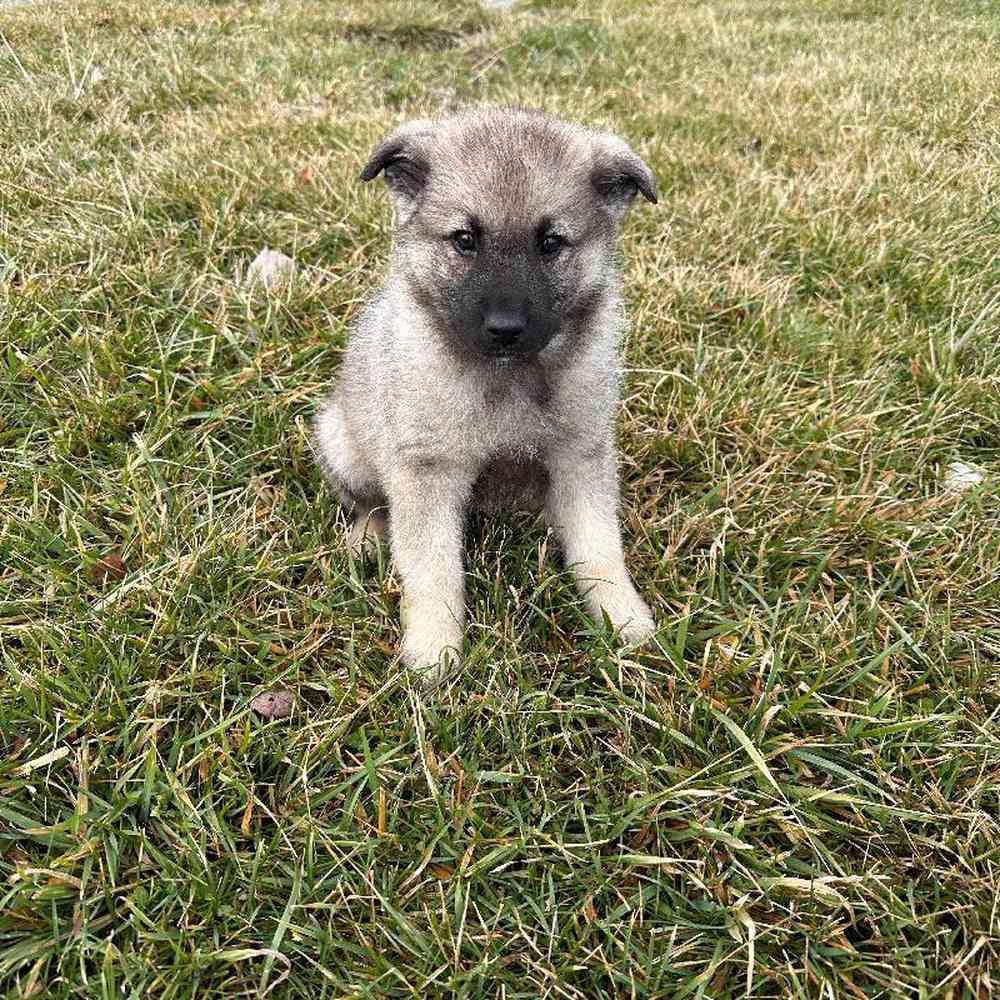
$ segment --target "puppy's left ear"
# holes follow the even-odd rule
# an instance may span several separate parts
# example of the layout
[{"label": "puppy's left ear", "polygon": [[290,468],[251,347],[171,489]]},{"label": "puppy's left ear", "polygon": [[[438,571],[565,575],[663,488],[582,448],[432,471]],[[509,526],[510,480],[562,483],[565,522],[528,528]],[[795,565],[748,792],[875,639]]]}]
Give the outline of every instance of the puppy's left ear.
[{"label": "puppy's left ear", "polygon": [[644,161],[622,140],[610,135],[598,135],[595,144],[595,152],[591,173],[591,182],[599,198],[618,222],[624,217],[638,193],[651,203],[657,203],[656,182],[653,173]]}]

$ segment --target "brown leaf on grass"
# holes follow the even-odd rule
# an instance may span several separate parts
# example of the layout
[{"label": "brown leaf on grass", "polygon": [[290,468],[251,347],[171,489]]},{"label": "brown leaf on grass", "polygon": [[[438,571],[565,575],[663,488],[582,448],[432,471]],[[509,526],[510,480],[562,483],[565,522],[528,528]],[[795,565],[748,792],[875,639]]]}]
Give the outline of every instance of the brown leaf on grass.
[{"label": "brown leaf on grass", "polygon": [[60,885],[80,889],[83,883],[80,879],[67,873],[57,871],[53,869],[45,868],[25,867],[21,873],[26,876],[31,876],[35,875],[47,877],[45,884],[50,887]]},{"label": "brown leaf on grass", "polygon": [[299,186],[308,186],[313,184],[314,180],[314,170],[311,164],[306,164],[299,172],[296,177],[296,181]]},{"label": "brown leaf on grass", "polygon": [[90,572],[90,579],[92,584],[99,587],[104,587],[112,583],[120,581],[126,577],[128,570],[122,558],[118,553],[112,552],[102,557],[92,568]]},{"label": "brown leaf on grass", "polygon": [[283,689],[275,689],[262,693],[253,698],[250,704],[251,708],[266,719],[278,719],[285,718],[291,715],[294,705],[294,696],[290,691]]},{"label": "brown leaf on grass", "polygon": [[652,839],[652,830],[649,824],[643,826],[637,831],[633,835],[631,843],[634,850],[639,850],[649,843]]},{"label": "brown leaf on grass", "polygon": [[78,889],[82,887],[82,881],[75,877],[65,873],[53,872],[49,877],[45,883],[47,887],[62,886],[68,886]]},{"label": "brown leaf on grass", "polygon": [[448,881],[453,877],[454,873],[453,869],[447,866],[436,864],[431,864],[429,868],[432,874],[441,881]]},{"label": "brown leaf on grass", "polygon": [[246,807],[241,820],[241,831],[244,836],[249,836],[251,832],[254,800],[252,790],[248,795]]}]

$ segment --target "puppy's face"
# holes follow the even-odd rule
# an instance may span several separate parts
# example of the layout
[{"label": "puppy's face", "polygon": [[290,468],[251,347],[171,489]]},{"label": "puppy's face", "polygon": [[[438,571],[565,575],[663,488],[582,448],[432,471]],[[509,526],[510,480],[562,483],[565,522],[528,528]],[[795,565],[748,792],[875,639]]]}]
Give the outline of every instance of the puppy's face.
[{"label": "puppy's face", "polygon": [[586,328],[586,320],[602,301],[615,274],[612,258],[617,230],[637,192],[655,202],[655,185],[649,169],[623,142],[531,112],[500,109],[457,116],[440,122],[412,122],[393,133],[375,150],[361,177],[368,180],[383,171],[396,204],[398,225],[394,262],[417,302],[434,318],[433,326],[459,354],[484,358],[530,358],[542,350],[560,333],[568,335]]}]

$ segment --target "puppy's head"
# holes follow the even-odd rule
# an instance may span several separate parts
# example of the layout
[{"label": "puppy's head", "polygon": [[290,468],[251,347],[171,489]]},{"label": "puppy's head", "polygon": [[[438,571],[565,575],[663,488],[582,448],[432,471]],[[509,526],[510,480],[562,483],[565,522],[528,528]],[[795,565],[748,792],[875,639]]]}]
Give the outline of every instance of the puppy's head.
[{"label": "puppy's head", "polygon": [[434,317],[434,325],[461,354],[485,357],[530,357],[543,349],[562,328],[585,329],[587,317],[603,303],[616,274],[612,257],[617,231],[637,193],[655,203],[655,179],[647,166],[623,141],[533,112],[504,108],[466,113],[438,121],[414,121],[401,126],[378,145],[361,174],[363,181],[383,174],[397,208],[397,238],[393,261],[417,301]]}]

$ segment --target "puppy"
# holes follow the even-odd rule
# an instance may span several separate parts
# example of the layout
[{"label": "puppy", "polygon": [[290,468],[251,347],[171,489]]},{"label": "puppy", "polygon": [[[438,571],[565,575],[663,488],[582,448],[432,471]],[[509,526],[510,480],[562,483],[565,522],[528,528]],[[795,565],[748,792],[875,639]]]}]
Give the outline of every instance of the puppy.
[{"label": "puppy", "polygon": [[657,201],[652,171],[622,140],[531,111],[500,107],[404,124],[380,142],[360,174],[364,181],[383,175],[395,205],[397,227],[388,278],[353,328],[337,384],[315,419],[315,440],[322,467],[354,515],[348,542],[356,550],[387,533],[402,587],[403,661],[431,684],[460,659],[464,621],[463,526],[467,512],[521,505],[541,509],[558,536],[590,615],[599,623],[605,614],[627,643],[642,641],[654,632],[653,617],[628,576],[619,529],[614,422],[619,396],[620,279],[615,259],[616,236],[635,196]]}]

